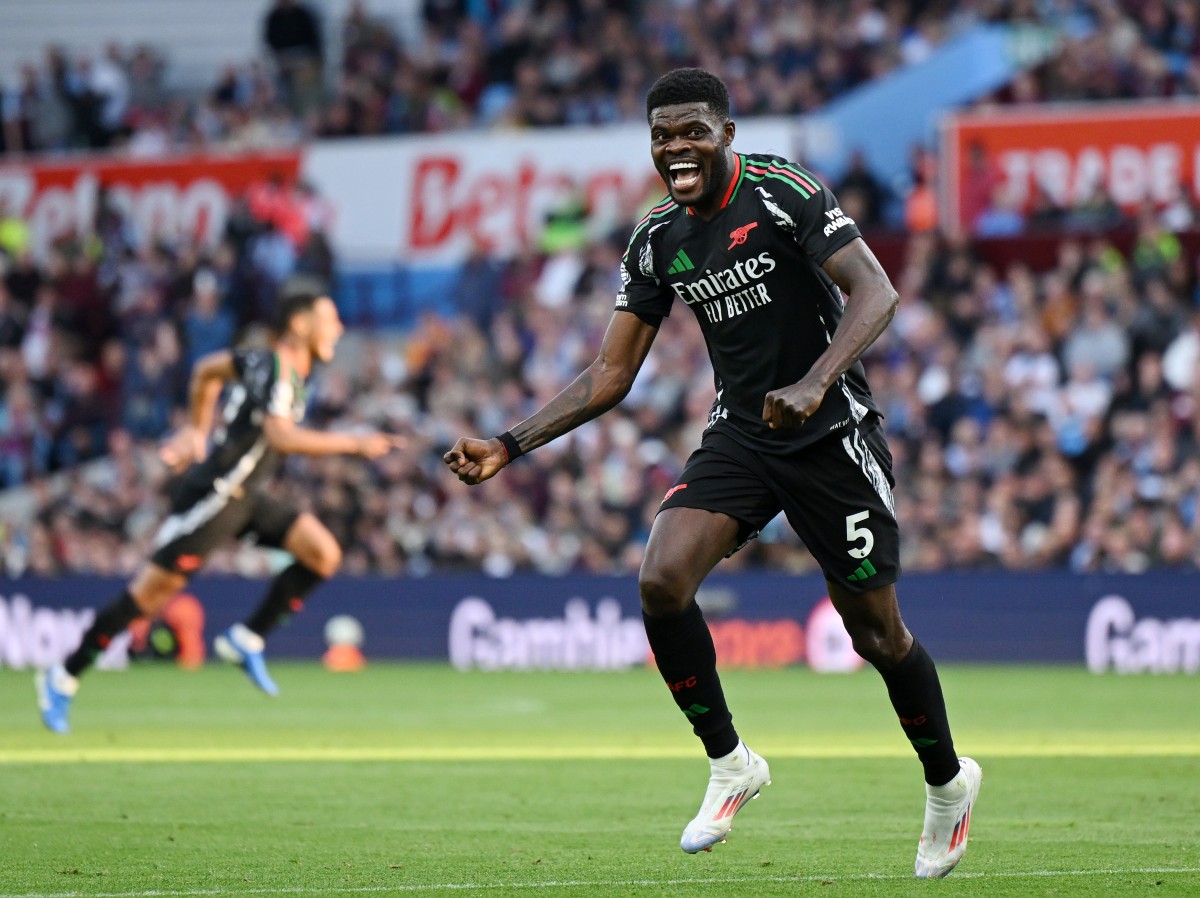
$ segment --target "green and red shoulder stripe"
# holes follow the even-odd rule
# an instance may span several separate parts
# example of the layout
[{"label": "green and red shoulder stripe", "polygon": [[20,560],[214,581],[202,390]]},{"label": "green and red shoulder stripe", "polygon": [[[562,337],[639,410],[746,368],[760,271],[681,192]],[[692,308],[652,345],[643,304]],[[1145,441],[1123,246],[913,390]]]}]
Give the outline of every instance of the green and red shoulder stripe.
[{"label": "green and red shoulder stripe", "polygon": [[795,166],[787,163],[781,164],[771,160],[747,160],[746,169],[746,179],[758,182],[768,178],[780,181],[790,186],[805,199],[810,198],[822,190],[820,183],[813,177]]},{"label": "green and red shoulder stripe", "polygon": [[630,239],[630,244],[634,240],[649,223],[666,215],[676,208],[676,204],[674,200],[667,197],[652,208],[638,223],[635,227]]}]

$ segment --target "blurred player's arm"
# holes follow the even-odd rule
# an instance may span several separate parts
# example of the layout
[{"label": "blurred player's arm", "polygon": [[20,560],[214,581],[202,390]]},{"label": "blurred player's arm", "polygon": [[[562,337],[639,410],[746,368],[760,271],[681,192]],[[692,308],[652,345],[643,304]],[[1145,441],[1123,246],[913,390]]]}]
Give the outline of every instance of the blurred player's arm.
[{"label": "blurred player's arm", "polygon": [[[614,407],[628,394],[658,332],[658,323],[625,311],[616,311],[613,315],[596,359],[568,386],[536,413],[510,430],[509,435],[521,455],[553,440]],[[510,453],[499,437],[488,440],[460,438],[443,459],[463,483],[476,484],[491,477],[511,460]]]},{"label": "blurred player's arm", "polygon": [[269,445],[281,453],[311,455],[315,456],[344,454],[361,456],[370,459],[377,458],[395,449],[403,448],[406,442],[404,437],[377,432],[355,434],[329,432],[300,427],[289,417],[282,415],[266,415],[263,420],[263,433]]},{"label": "blurred player's arm", "polygon": [[179,469],[193,462],[203,460],[207,451],[206,442],[214,417],[216,404],[225,383],[236,377],[232,352],[225,350],[202,356],[194,366],[190,377],[187,422],[160,448],[160,457],[170,468]]},{"label": "blurred player's arm", "polygon": [[843,315],[829,345],[805,376],[796,384],[768,393],[764,401],[763,418],[772,428],[801,426],[819,407],[827,391],[866,351],[885,330],[896,312],[898,295],[886,273],[863,239],[859,237],[852,240],[829,257],[822,267],[846,297]]},{"label": "blurred player's arm", "polygon": [[281,453],[317,456],[336,455],[357,455],[369,459],[377,458],[395,449],[402,448],[406,442],[403,437],[376,432],[356,433],[329,432],[299,426],[292,415],[295,398],[292,364],[276,354],[276,361],[279,366],[279,375],[270,392],[263,419],[263,435],[271,448]]}]

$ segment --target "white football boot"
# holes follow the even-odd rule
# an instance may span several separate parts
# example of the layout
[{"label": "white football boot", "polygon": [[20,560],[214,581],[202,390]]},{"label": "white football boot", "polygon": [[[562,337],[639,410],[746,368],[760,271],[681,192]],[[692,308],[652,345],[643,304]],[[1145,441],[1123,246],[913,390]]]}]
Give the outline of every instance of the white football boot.
[{"label": "white football boot", "polygon": [[750,800],[757,797],[761,788],[771,782],[769,769],[766,761],[739,741],[737,748],[726,757],[710,760],[711,774],[709,784],[698,814],[686,827],[681,837],[681,847],[684,852],[693,853],[712,850],[713,845],[724,842],[732,827],[733,816]]},{"label": "white football boot", "polygon": [[952,871],[965,854],[972,812],[979,793],[982,780],[982,771],[978,763],[966,756],[959,759],[960,771],[952,780],[941,786],[926,785],[927,797],[923,831],[919,843],[915,864],[915,877],[920,878],[942,878]]}]

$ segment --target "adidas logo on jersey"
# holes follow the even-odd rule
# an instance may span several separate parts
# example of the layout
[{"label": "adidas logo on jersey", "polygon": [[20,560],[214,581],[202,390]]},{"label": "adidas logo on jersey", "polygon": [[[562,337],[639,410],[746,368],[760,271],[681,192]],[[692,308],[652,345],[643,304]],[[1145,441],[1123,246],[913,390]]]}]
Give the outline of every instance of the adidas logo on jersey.
[{"label": "adidas logo on jersey", "polygon": [[860,581],[868,579],[878,573],[868,558],[864,559],[857,569],[846,577],[851,581]]},{"label": "adidas logo on jersey", "polygon": [[677,274],[696,268],[684,250],[680,249],[677,253],[667,273],[670,274]]}]

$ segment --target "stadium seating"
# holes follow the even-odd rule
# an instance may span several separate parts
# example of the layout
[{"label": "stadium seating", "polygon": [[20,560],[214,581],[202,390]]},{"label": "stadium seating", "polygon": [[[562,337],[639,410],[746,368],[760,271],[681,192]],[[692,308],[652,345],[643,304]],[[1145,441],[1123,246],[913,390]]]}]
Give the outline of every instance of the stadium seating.
[{"label": "stadium seating", "polygon": [[[887,184],[858,169],[834,185],[843,201],[899,203],[910,227],[890,230],[884,214],[859,215],[869,239],[902,293],[902,311],[866,360],[903,476],[897,490],[907,569],[979,568],[1117,570],[1194,566],[1200,555],[1200,466],[1195,461],[1199,222],[1193,202],[1145,209],[1137,219],[1110,210],[1059,208],[984,240],[947,236],[937,228],[936,159],[917,153],[908,184]],[[523,460],[484,489],[460,490],[437,459],[460,433],[497,433],[535,409],[591,359],[609,313],[623,237],[619,230],[570,253],[534,252],[508,260],[475,259],[462,273],[450,307],[399,333],[351,333],[344,361],[319,378],[311,415],[317,426],[349,427],[369,418],[411,435],[409,451],[370,465],[347,459],[291,459],[275,489],[304,497],[345,546],[348,572],[396,573],[469,568],[493,572],[635,571],[653,511],[701,431],[711,399],[711,377],[699,333],[679,316],[669,319],[641,378],[623,407]],[[143,65],[162,90],[133,92],[120,122],[68,118],[56,140],[126,153],[269,144],[380,133],[638,120],[648,70],[636,64],[613,66],[604,51],[636,35],[651,58],[666,64],[711,58],[706,40],[723,28],[736,30],[746,49],[724,62],[743,112],[803,113],[891,68],[919,58],[972,16],[930,18],[938,4],[855,3],[856,18],[808,3],[772,30],[717,12],[686,33],[672,4],[649,3],[639,19],[618,3],[606,15],[485,19],[431,15],[418,26],[381,3],[346,15],[338,4],[321,4],[333,74],[313,96],[300,96],[264,51],[246,50],[232,70],[197,68],[165,29],[146,49],[114,48],[107,58],[132,88]],[[152,446],[178,420],[189,366],[197,355],[237,335],[252,339],[271,309],[272,286],[289,271],[333,272],[320,197],[285,184],[283,198],[263,203],[264,181],[242,197],[216,250],[146,243],[118,207],[101,206],[93,238],[63,243],[41,260],[28,253],[30,222],[10,206],[0,208],[0,503],[0,573],[127,573],[139,561],[162,504]],[[986,107],[1069,98],[1197,95],[1200,77],[1182,3],[1166,25],[1137,18],[1141,4],[1084,3],[1068,21],[1047,22],[1065,35],[1062,51],[981,103]],[[787,527],[774,525],[727,565],[811,570],[811,560]],[[234,546],[213,558],[212,569],[261,573],[264,560]],[[566,65],[584,33],[604,36],[588,77]],[[6,106],[19,128],[40,122],[34,93]],[[61,148],[36,142],[36,127],[22,147],[6,137],[9,152]],[[243,22],[252,40],[229,47],[255,47],[261,22]],[[45,91],[49,72],[35,68],[29,83]],[[773,84],[785,101],[755,91],[755,84]],[[792,4],[763,4],[775,16]]]}]

